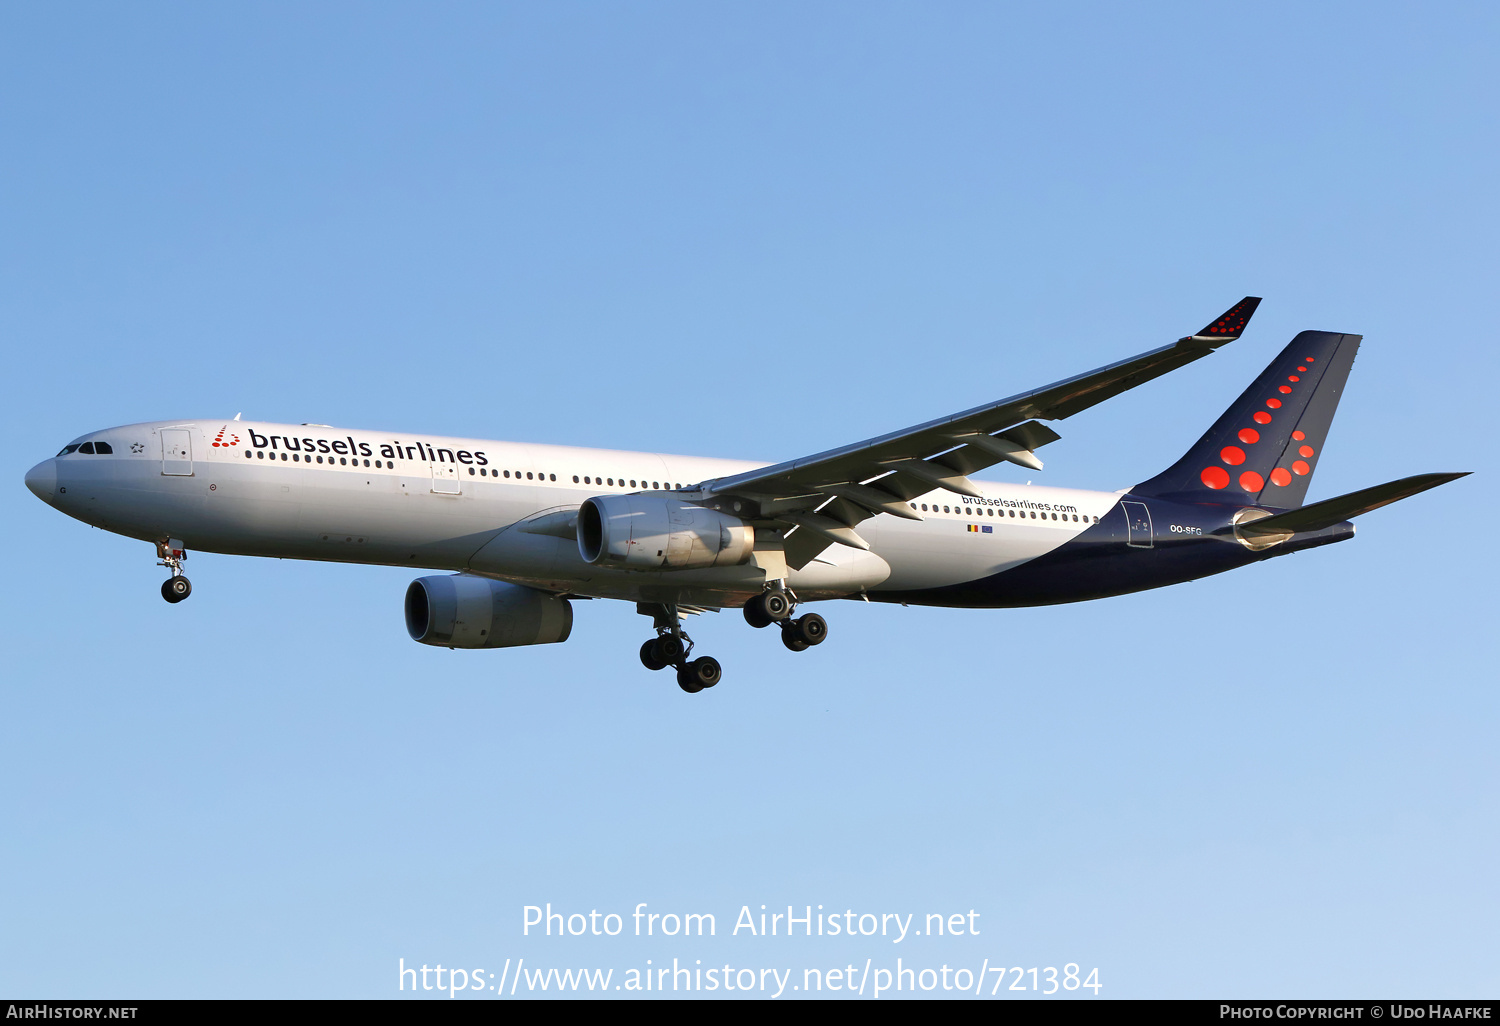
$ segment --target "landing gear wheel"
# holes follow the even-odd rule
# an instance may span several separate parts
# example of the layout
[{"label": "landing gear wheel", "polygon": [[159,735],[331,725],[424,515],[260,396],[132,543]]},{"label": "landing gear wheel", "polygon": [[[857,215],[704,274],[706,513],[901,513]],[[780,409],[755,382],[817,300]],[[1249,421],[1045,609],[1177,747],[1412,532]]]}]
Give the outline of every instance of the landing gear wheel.
[{"label": "landing gear wheel", "polygon": [[696,693],[706,688],[710,688],[716,685],[722,677],[722,669],[716,659],[705,656],[694,660],[678,669],[677,674],[679,686],[688,693]]},{"label": "landing gear wheel", "polygon": [[175,604],[187,598],[191,593],[191,583],[185,576],[178,575],[170,578],[163,582],[161,593],[164,599],[169,603]]},{"label": "landing gear wheel", "polygon": [[640,650],[640,659],[642,663],[648,670],[657,671],[664,669],[669,664],[658,659],[656,655],[657,639],[652,638],[645,641]]},{"label": "landing gear wheel", "polygon": [[681,661],[685,653],[685,647],[681,639],[672,635],[661,635],[652,641],[654,658],[663,666],[675,665]]},{"label": "landing gear wheel", "polygon": [[792,605],[790,600],[784,592],[777,590],[763,592],[760,598],[760,608],[772,622],[785,620],[792,611]]},{"label": "landing gear wheel", "polygon": [[809,613],[795,621],[794,629],[798,637],[810,646],[815,646],[822,643],[827,637],[828,628],[825,620],[818,614]]},{"label": "landing gear wheel", "polygon": [[763,602],[764,594],[753,597],[743,606],[743,615],[749,625],[758,629],[768,627],[774,621],[767,613]]},{"label": "landing gear wheel", "polygon": [[801,652],[810,647],[810,643],[801,638],[794,626],[786,626],[781,633],[781,640],[786,648],[794,652]]}]

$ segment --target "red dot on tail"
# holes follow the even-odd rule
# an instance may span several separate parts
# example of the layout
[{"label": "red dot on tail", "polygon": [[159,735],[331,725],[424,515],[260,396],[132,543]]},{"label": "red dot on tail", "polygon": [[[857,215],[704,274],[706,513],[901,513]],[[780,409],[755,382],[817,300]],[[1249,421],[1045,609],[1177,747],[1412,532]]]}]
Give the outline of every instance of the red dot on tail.
[{"label": "red dot on tail", "polygon": [[1226,463],[1233,466],[1242,464],[1246,461],[1246,456],[1243,450],[1235,446],[1226,446],[1220,451],[1221,459]]},{"label": "red dot on tail", "polygon": [[1300,377],[1296,375],[1290,375],[1288,379],[1293,382],[1297,382],[1300,381]]},{"label": "red dot on tail", "polygon": [[1284,468],[1276,468],[1271,473],[1270,477],[1272,482],[1279,486],[1285,486],[1289,484],[1291,480],[1291,474]]},{"label": "red dot on tail", "polygon": [[1288,386],[1284,385],[1279,387],[1279,391],[1284,394],[1288,394],[1293,390]]},{"label": "red dot on tail", "polygon": [[1248,492],[1259,492],[1264,488],[1265,482],[1261,475],[1252,471],[1246,471],[1241,474],[1239,478],[1239,484],[1242,489]]},{"label": "red dot on tail", "polygon": [[1260,437],[1259,432],[1250,428],[1245,428],[1238,431],[1238,437],[1241,442],[1247,444],[1254,444],[1258,442]]},{"label": "red dot on tail", "polygon": [[1256,423],[1263,425],[1268,424],[1272,421],[1271,415],[1262,411],[1255,413],[1252,418]]},{"label": "red dot on tail", "polygon": [[1309,358],[1305,358],[1305,362],[1312,363],[1310,362],[1315,362],[1315,358],[1307,357]]},{"label": "red dot on tail", "polygon": [[1278,399],[1272,398],[1267,400],[1266,405],[1273,409],[1281,408],[1282,402]]},{"label": "red dot on tail", "polygon": [[1294,440],[1300,441],[1305,439],[1305,435],[1302,431],[1298,430],[1294,431],[1292,436]]},{"label": "red dot on tail", "polygon": [[1315,450],[1310,446],[1304,445],[1299,448],[1299,454],[1305,458],[1310,458],[1315,455]]},{"label": "red dot on tail", "polygon": [[1229,483],[1229,474],[1223,469],[1219,467],[1208,467],[1201,472],[1200,478],[1207,487],[1217,490],[1225,488]]},{"label": "red dot on tail", "polygon": [[1292,465],[1292,470],[1300,476],[1304,476],[1310,473],[1310,467],[1305,461],[1297,460]]},{"label": "red dot on tail", "polygon": [[1306,372],[1307,368],[1304,366],[1298,366],[1297,368],[1298,372]]}]

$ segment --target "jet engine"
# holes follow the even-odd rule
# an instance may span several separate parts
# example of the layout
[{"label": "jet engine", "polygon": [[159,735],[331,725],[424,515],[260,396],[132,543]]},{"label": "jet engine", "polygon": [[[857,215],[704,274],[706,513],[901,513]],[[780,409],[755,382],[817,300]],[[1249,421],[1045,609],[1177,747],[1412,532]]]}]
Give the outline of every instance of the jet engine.
[{"label": "jet engine", "polygon": [[720,567],[747,564],[754,552],[754,529],[740,519],[658,493],[595,496],[583,502],[579,511],[576,530],[580,554],[586,563],[645,570]]},{"label": "jet engine", "polygon": [[452,648],[475,649],[498,648],[564,642],[570,637],[573,616],[571,605],[566,599],[538,590],[466,574],[420,578],[410,583],[405,596],[405,620],[410,637],[419,643]]}]

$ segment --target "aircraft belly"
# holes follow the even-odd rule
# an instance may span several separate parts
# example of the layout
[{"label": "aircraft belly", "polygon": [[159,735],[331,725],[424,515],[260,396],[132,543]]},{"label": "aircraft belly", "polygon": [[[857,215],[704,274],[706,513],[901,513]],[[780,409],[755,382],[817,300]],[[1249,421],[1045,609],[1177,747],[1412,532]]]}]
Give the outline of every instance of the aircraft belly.
[{"label": "aircraft belly", "polygon": [[792,571],[788,583],[798,597],[808,600],[820,600],[854,595],[876,588],[891,576],[891,566],[883,557],[872,551],[865,551],[835,544],[799,570]]},{"label": "aircraft belly", "polygon": [[1080,532],[1072,528],[1004,524],[989,533],[969,532],[967,522],[933,521],[926,524],[885,524],[877,531],[865,531],[872,545],[891,566],[890,576],[873,591],[906,591],[948,586],[991,576],[1039,557],[1064,545]]}]

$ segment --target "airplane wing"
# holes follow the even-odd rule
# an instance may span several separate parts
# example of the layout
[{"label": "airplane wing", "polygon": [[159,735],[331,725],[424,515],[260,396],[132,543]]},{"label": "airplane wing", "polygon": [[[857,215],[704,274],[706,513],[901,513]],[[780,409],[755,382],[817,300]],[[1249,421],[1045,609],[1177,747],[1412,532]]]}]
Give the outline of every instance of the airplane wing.
[{"label": "airplane wing", "polygon": [[949,416],[782,464],[708,481],[698,486],[703,504],[737,510],[740,516],[786,531],[786,562],[799,569],[833,542],[868,549],[854,529],[862,520],[883,513],[920,521],[908,500],[937,488],[977,497],[980,493],[967,475],[1003,461],[1041,470],[1034,450],[1061,437],[1039,421],[1065,418],[1195,360],[1240,337],[1261,299],[1248,296],[1199,331],[1168,345],[1081,375]]}]

